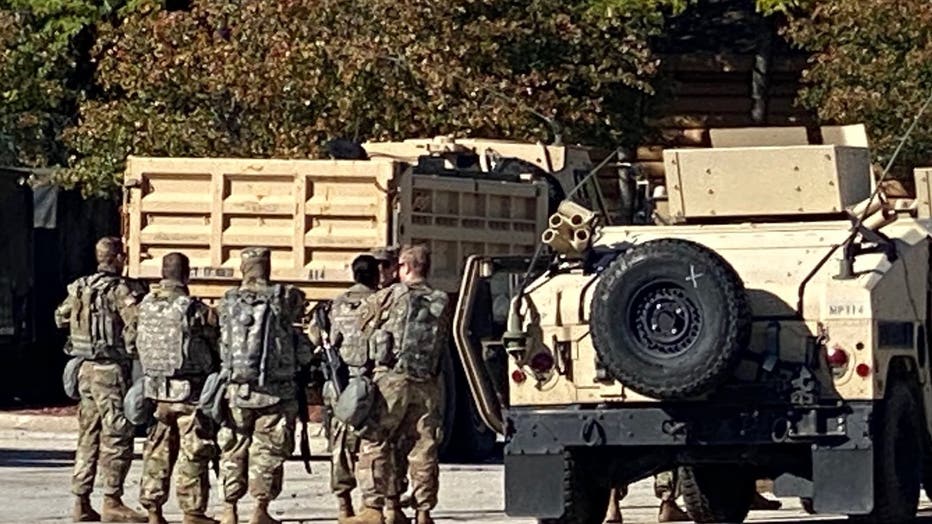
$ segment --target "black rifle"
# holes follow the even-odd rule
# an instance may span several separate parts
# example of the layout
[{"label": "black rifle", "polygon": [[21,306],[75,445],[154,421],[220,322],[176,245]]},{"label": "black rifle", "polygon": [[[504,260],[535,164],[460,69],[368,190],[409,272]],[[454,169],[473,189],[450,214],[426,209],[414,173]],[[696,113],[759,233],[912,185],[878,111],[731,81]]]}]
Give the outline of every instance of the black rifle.
[{"label": "black rifle", "polygon": [[325,366],[324,371],[326,377],[332,384],[337,394],[341,393],[345,389],[348,378],[348,372],[337,350],[330,339],[329,333],[331,329],[329,318],[329,313],[330,303],[321,303],[314,307],[313,313],[315,322],[320,329],[324,361]]}]

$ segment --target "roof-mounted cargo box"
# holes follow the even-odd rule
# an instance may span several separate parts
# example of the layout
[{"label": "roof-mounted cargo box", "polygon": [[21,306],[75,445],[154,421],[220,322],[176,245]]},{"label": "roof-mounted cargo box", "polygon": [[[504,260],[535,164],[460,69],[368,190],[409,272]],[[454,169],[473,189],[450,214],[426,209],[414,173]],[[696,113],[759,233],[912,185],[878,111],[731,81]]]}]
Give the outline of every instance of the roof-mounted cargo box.
[{"label": "roof-mounted cargo box", "polygon": [[663,151],[670,216],[677,222],[727,217],[743,218],[800,215],[826,215],[837,214],[868,197],[871,190],[871,168],[868,148],[828,145],[802,145],[778,147],[746,147],[699,149],[676,149]]}]

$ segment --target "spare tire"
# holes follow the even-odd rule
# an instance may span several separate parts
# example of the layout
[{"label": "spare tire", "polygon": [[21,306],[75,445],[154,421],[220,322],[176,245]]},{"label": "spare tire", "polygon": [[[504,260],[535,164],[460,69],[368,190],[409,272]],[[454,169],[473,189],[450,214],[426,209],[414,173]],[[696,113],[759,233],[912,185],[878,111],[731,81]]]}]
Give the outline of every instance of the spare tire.
[{"label": "spare tire", "polygon": [[692,242],[676,239],[661,239],[634,246],[617,257],[601,274],[592,303],[591,337],[600,361],[614,377],[627,387],[643,395],[663,399],[678,399],[694,397],[710,392],[730,375],[749,342],[751,314],[743,282],[729,263],[710,249]]}]

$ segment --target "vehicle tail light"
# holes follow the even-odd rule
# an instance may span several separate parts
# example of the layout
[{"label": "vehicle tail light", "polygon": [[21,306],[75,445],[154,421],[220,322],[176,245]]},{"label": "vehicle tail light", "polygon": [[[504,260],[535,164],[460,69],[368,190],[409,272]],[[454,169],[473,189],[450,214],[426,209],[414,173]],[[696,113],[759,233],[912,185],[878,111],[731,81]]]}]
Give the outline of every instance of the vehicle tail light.
[{"label": "vehicle tail light", "polygon": [[513,381],[518,384],[522,383],[527,379],[526,375],[523,371],[519,369],[515,369],[511,375]]},{"label": "vehicle tail light", "polygon": [[533,371],[538,374],[545,374],[550,372],[554,367],[555,362],[553,355],[548,352],[540,352],[533,356],[528,364]]},{"label": "vehicle tail light", "polygon": [[855,370],[858,375],[863,378],[867,378],[871,372],[871,368],[868,364],[862,363],[856,366]]},{"label": "vehicle tail light", "polygon": [[833,374],[836,378],[842,376],[847,370],[850,359],[849,355],[844,349],[837,345],[826,350],[826,358]]}]

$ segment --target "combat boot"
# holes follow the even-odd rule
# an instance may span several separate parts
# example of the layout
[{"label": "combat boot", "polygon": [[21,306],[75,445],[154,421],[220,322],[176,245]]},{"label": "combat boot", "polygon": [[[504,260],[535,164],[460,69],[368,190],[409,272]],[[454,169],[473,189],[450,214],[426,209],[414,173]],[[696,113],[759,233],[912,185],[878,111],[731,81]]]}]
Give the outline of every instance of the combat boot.
[{"label": "combat boot", "polygon": [[416,516],[416,524],[434,524],[434,521],[431,516],[429,511],[425,510],[418,510]]},{"label": "combat boot", "polygon": [[663,500],[661,504],[658,517],[658,522],[662,523],[667,522],[683,522],[692,521],[688,514],[677,505],[675,501],[671,500]]},{"label": "combat boot", "polygon": [[133,510],[125,505],[119,496],[109,496],[105,496],[101,516],[101,522],[124,523],[146,523],[150,521],[147,516]]},{"label": "combat boot", "polygon": [[157,507],[155,508],[148,508],[148,524],[168,524],[167,520],[163,517],[162,507]]},{"label": "combat boot", "polygon": [[99,522],[101,518],[100,514],[92,508],[89,495],[84,495],[76,497],[73,512],[73,522]]},{"label": "combat boot", "polygon": [[256,503],[252,518],[250,520],[250,524],[282,524],[279,520],[272,518],[268,511],[269,501],[265,500],[258,500]]},{"label": "combat boot", "polygon": [[223,512],[220,520],[220,524],[238,524],[238,518],[237,505],[234,503],[225,503]]},{"label": "combat boot", "polygon": [[396,497],[388,497],[385,501],[385,506],[383,515],[385,524],[409,524],[409,520],[400,505],[400,500]]},{"label": "combat boot", "polygon": [[338,520],[339,524],[346,524],[350,518],[355,516],[351,495],[349,493],[346,493],[338,495]]},{"label": "combat boot", "polygon": [[366,506],[357,516],[347,519],[348,524],[385,524],[385,520],[381,509]]},{"label": "combat boot", "polygon": [[219,524],[218,520],[211,518],[207,516],[203,513],[186,513],[183,518],[182,524]]}]

